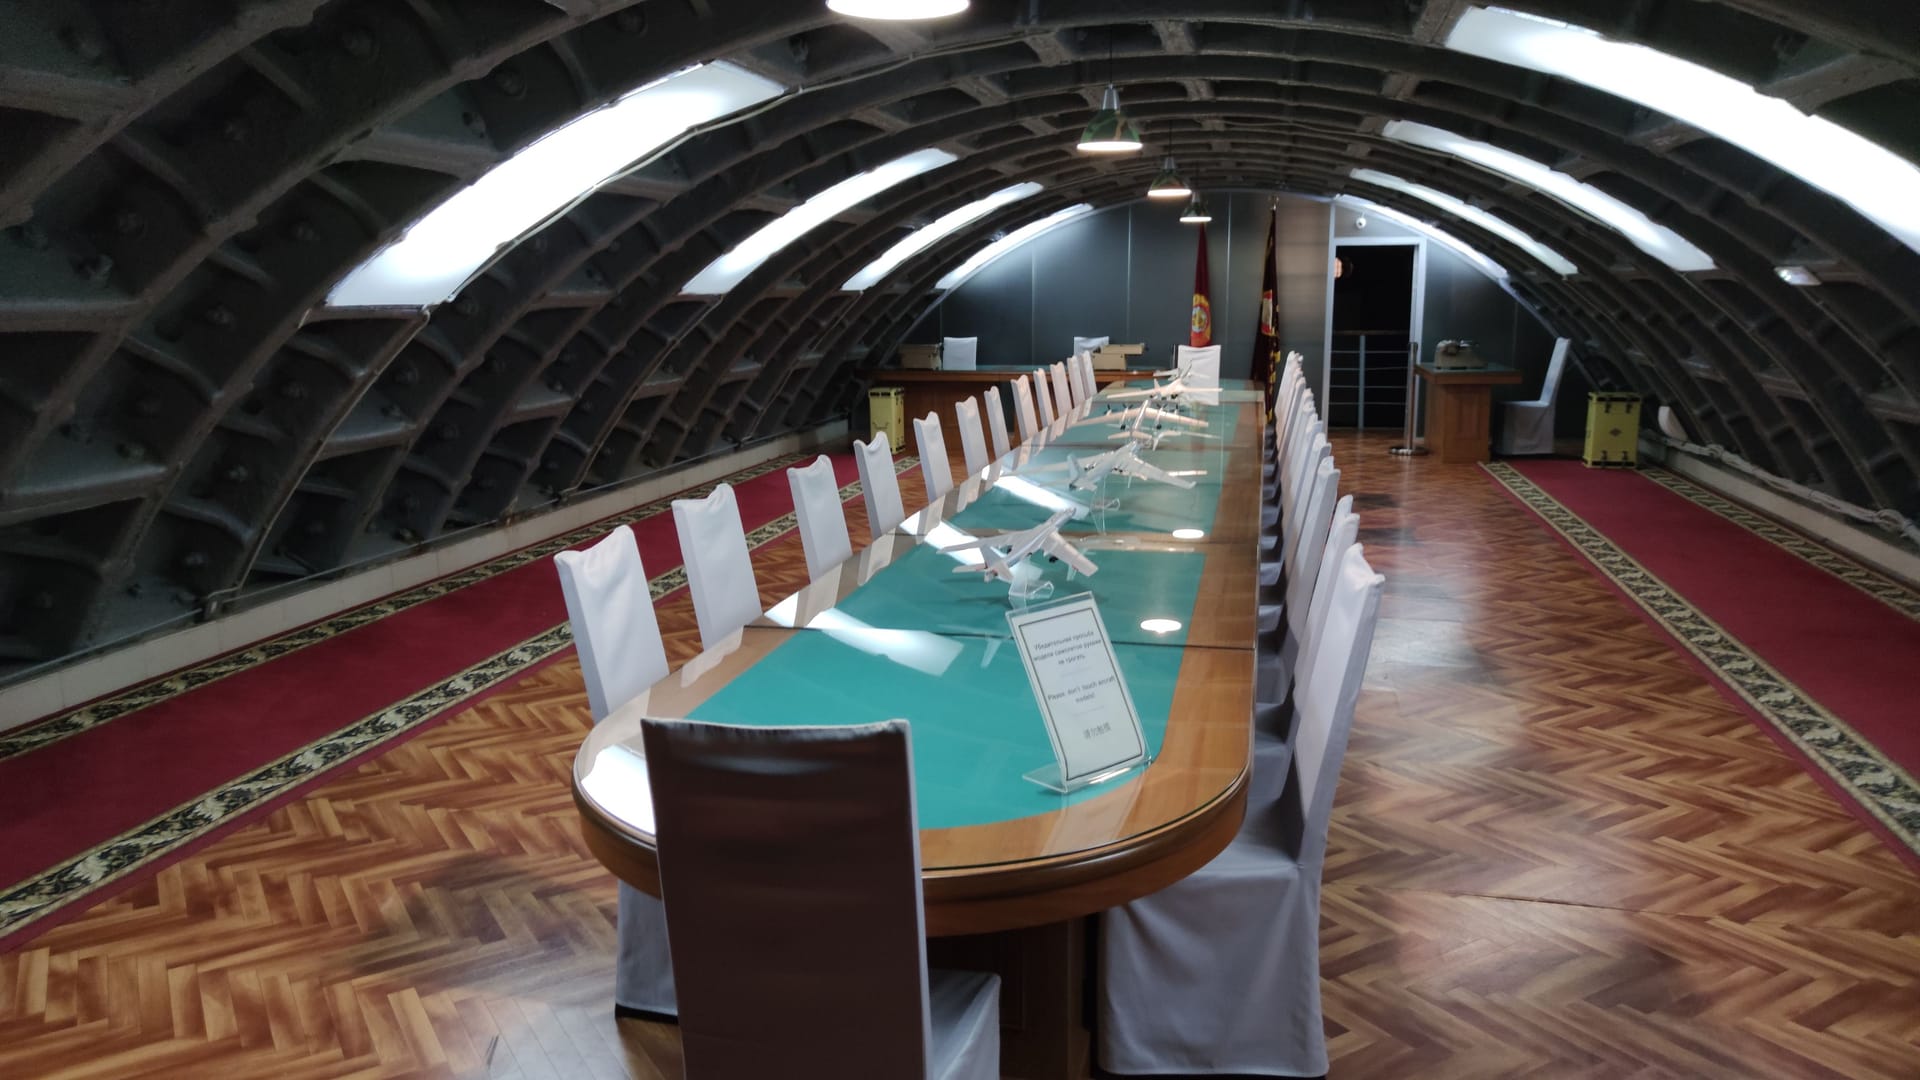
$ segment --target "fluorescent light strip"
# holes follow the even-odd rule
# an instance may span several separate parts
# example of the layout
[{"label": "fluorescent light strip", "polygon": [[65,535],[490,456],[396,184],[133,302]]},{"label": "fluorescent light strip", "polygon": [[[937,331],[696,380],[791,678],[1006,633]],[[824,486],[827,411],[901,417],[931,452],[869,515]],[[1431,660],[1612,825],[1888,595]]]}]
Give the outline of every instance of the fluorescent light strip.
[{"label": "fluorescent light strip", "polygon": [[768,259],[809,232],[854,207],[907,180],[957,160],[953,154],[943,150],[926,149],[902,157],[835,184],[766,225],[707,266],[682,289],[683,294],[721,295],[731,290]]},{"label": "fluorescent light strip", "polygon": [[941,239],[1001,207],[1032,196],[1043,190],[1043,185],[1028,182],[1009,187],[950,212],[906,237],[846,282],[843,288],[850,291],[863,291],[878,283],[901,265]]},{"label": "fluorescent light strip", "polygon": [[956,288],[974,274],[985,268],[1011,251],[1068,221],[1092,211],[1091,204],[1079,204],[1059,210],[1045,218],[1029,223],[986,246],[937,282],[937,289],[946,290]]},{"label": "fluorescent light strip", "polygon": [[1622,234],[1641,251],[1680,272],[1712,270],[1716,265],[1707,254],[1670,229],[1656,223],[1636,209],[1597,188],[1550,167],[1504,149],[1436,127],[1409,121],[1395,120],[1384,126],[1383,137],[1462,158],[1548,195]]},{"label": "fluorescent light strip", "polygon": [[1498,8],[1468,9],[1447,38],[1449,49],[1561,77],[1610,93],[1685,122],[1733,144],[1845,202],[1916,251],[1920,251],[1920,167],[1882,147],[1828,120],[1803,113],[1786,101],[1764,95],[1740,81],[1653,48],[1606,39],[1593,30]]},{"label": "fluorescent light strip", "polygon": [[1511,276],[1504,267],[1467,243],[1435,226],[1387,206],[1360,197],[1344,195],[1337,198],[1340,202],[1391,221],[1445,245],[1494,279],[1505,282]]},{"label": "fluorescent light strip", "polygon": [[1428,187],[1370,169],[1353,169],[1350,174],[1355,180],[1394,190],[1429,203],[1504,239],[1525,251],[1562,276],[1570,276],[1578,272],[1577,267],[1558,253],[1535,240],[1517,228],[1492,214],[1452,196]]},{"label": "fluorescent light strip", "polygon": [[429,307],[450,298],[502,251],[524,238],[554,216],[690,130],[780,95],[785,87],[726,63],[713,63],[666,77],[556,128],[429,211],[398,239],[349,273],[330,292],[327,303],[336,307]]}]

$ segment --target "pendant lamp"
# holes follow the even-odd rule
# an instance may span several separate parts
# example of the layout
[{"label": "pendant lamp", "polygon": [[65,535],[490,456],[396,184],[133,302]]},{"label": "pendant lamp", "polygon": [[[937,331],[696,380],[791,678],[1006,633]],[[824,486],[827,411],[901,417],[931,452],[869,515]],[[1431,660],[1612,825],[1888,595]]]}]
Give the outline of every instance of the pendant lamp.
[{"label": "pendant lamp", "polygon": [[827,0],[827,7],[836,13],[855,18],[892,21],[907,21],[942,17],[957,14],[968,9],[970,0]]},{"label": "pendant lamp", "polygon": [[1169,122],[1167,153],[1163,159],[1160,172],[1151,183],[1147,196],[1152,199],[1169,200],[1190,197],[1193,192],[1183,177],[1179,175],[1173,151]]},{"label": "pendant lamp", "polygon": [[1113,154],[1138,152],[1143,146],[1138,130],[1131,120],[1125,116],[1121,109],[1117,88],[1111,82],[1105,89],[1101,107],[1085,128],[1077,146],[1079,152]]},{"label": "pendant lamp", "polygon": [[1210,222],[1212,218],[1203,196],[1195,192],[1192,196],[1190,203],[1180,219],[1181,223],[1190,224],[1204,224]]}]

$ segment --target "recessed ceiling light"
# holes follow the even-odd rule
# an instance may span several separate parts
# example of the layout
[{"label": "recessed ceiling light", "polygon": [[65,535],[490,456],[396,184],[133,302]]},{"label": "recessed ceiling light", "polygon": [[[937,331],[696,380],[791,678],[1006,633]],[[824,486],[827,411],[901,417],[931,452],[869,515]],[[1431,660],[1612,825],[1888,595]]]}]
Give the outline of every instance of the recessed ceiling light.
[{"label": "recessed ceiling light", "polygon": [[843,288],[850,291],[862,291],[878,283],[905,262],[943,238],[1001,207],[1032,196],[1044,189],[1039,183],[1027,182],[1006,188],[952,211],[903,239],[845,283]]},{"label": "recessed ceiling light", "polygon": [[445,301],[506,249],[591,192],[632,169],[674,139],[695,128],[773,98],[786,90],[780,84],[720,61],[683,71],[638,89],[608,105],[576,117],[538,139],[432,209],[407,229],[406,233],[345,276],[330,292],[326,303],[335,307],[428,307]]},{"label": "recessed ceiling light", "polygon": [[1814,272],[1804,266],[1791,265],[1775,267],[1775,272],[1781,280],[1791,285],[1799,287],[1808,287],[1820,285],[1822,281]]},{"label": "recessed ceiling light", "polygon": [[815,228],[900,183],[957,160],[953,154],[943,150],[925,148],[839,182],[772,221],[708,265],[681,290],[688,295],[721,295],[731,290],[769,258]]},{"label": "recessed ceiling light", "polygon": [[1600,189],[1540,163],[1492,145],[1424,124],[1398,120],[1387,123],[1381,132],[1384,137],[1459,157],[1548,195],[1619,232],[1643,252],[1681,273],[1715,269],[1712,258],[1669,228],[1653,222],[1645,214]]},{"label": "recessed ceiling light", "polygon": [[1841,199],[1915,250],[1920,252],[1920,166],[1829,120],[1800,111],[1794,105],[1713,70],[1647,46],[1611,40],[1583,27],[1499,8],[1469,8],[1450,32],[1446,44],[1450,49],[1560,77],[1621,97],[1706,131]]},{"label": "recessed ceiling light", "polygon": [[1013,250],[1064,223],[1092,211],[1091,204],[1078,204],[1060,210],[1044,218],[1021,227],[990,243],[940,279],[936,287],[942,290],[951,290],[973,275]]},{"label": "recessed ceiling light", "polygon": [[1527,252],[1562,276],[1570,276],[1578,272],[1576,266],[1557,252],[1540,243],[1516,227],[1486,210],[1473,206],[1458,198],[1428,187],[1370,169],[1352,169],[1351,174],[1355,180],[1398,191],[1431,204],[1504,239]]},{"label": "recessed ceiling light", "polygon": [[968,9],[970,0],[827,0],[827,7],[834,12],[851,17],[874,20],[908,21],[942,17],[960,13]]}]

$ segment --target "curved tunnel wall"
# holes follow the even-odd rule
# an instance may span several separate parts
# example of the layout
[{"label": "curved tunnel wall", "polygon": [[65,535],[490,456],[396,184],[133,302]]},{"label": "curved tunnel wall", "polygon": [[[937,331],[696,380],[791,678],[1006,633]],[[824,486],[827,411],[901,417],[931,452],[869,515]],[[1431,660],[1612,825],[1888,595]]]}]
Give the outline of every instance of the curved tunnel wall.
[{"label": "curved tunnel wall", "polygon": [[[1189,177],[1204,187],[1359,194],[1425,219],[1444,214],[1348,175],[1363,166],[1428,184],[1487,208],[1568,255],[1583,273],[1561,280],[1494,235],[1452,220],[1446,227],[1515,271],[1514,289],[1570,338],[1594,379],[1673,404],[1694,432],[1772,471],[1863,505],[1920,513],[1920,257],[1842,202],[1717,139],[1586,87],[1440,48],[1459,0],[1190,4],[978,2],[966,17],[918,26],[844,23],[815,4],[591,0],[251,0],[192,6],[29,0],[0,46],[0,674],[21,672],[160,622],[245,604],[258,595],[841,413],[859,392],[852,371],[892,348],[932,302],[931,283],[994,234],[1067,204],[1128,202],[1146,186],[1156,160],[1089,161],[1070,146],[1106,80],[1150,131],[1171,124]],[[321,300],[340,277],[451,192],[563,121],[683,67],[718,57],[799,90],[746,119],[697,134],[577,203],[432,312],[326,309]],[[1515,0],[1509,6],[1600,30],[1713,67],[1920,160],[1920,27],[1900,0],[1657,0],[1624,8],[1607,0]],[[1447,127],[1578,174],[1702,246],[1720,269],[1682,276],[1552,199],[1378,134],[1390,118]],[[848,176],[929,145],[957,153],[956,163],[893,188],[785,250],[724,298],[680,296],[693,274],[778,212]],[[837,287],[913,226],[1015,181],[1032,179],[1048,191],[952,235],[867,294]],[[1772,274],[1783,263],[1812,266],[1826,284],[1795,290]]]}]

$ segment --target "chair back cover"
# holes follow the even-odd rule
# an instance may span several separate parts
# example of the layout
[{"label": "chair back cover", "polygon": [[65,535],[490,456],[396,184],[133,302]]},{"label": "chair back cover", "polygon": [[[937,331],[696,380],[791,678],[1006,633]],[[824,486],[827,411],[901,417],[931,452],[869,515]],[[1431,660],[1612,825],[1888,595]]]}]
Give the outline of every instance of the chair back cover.
[{"label": "chair back cover", "polygon": [[874,433],[870,442],[854,441],[856,463],[867,511],[871,537],[878,539],[904,519],[905,514],[887,434],[882,431]]},{"label": "chair back cover", "polygon": [[596,723],[668,674],[669,667],[652,605],[648,581],[631,527],[622,524],[589,549],[556,553],[554,558],[588,696],[591,716]]},{"label": "chair back cover", "polygon": [[1569,338],[1562,337],[1556,340],[1544,381],[1541,395],[1535,400],[1535,404],[1550,406],[1554,404],[1567,360],[1571,342]]},{"label": "chair back cover", "polygon": [[1062,415],[1070,411],[1077,402],[1072,391],[1064,362],[1054,362],[1049,368],[1051,376],[1056,411]]},{"label": "chair back cover", "polygon": [[955,338],[946,336],[943,340],[941,363],[942,370],[976,370],[978,337]]},{"label": "chair back cover", "polygon": [[1295,637],[1300,646],[1296,659],[1301,667],[1296,677],[1310,669],[1332,593],[1331,584],[1339,569],[1347,548],[1357,542],[1359,518],[1352,510],[1353,499],[1351,495],[1342,497],[1337,505],[1315,576],[1311,600],[1306,612],[1304,629],[1295,629]]},{"label": "chair back cover", "polygon": [[825,455],[821,455],[804,467],[788,468],[787,473],[810,580],[818,580],[827,570],[851,557],[852,550],[837,482],[831,462]]},{"label": "chair back cover", "polygon": [[931,1036],[918,837],[908,726],[904,720],[845,727],[749,727],[646,718],[642,729],[657,827],[658,859],[676,984],[686,1075],[701,1080],[825,1076],[922,1077],[927,1074]]},{"label": "chair back cover", "polygon": [[1091,353],[1079,353],[1079,366],[1082,373],[1087,400],[1091,400],[1098,392],[1098,380]]},{"label": "chair back cover", "polygon": [[965,398],[955,403],[957,427],[962,445],[964,465],[968,474],[977,475],[988,467],[990,461],[978,403],[973,398]]},{"label": "chair back cover", "polygon": [[1182,345],[1177,347],[1176,370],[1186,371],[1185,381],[1190,385],[1200,387],[1218,387],[1220,379],[1221,358],[1221,346],[1215,345],[1197,348]]},{"label": "chair back cover", "polygon": [[1093,393],[1092,382],[1088,377],[1085,365],[1089,358],[1087,353],[1076,353],[1066,361],[1069,384],[1077,401],[1083,403],[1091,399]]},{"label": "chair back cover", "polygon": [[1039,429],[1033,397],[1028,376],[1022,375],[1012,381],[1013,395],[1017,422],[1022,438],[1023,444],[1032,440]]},{"label": "chair back cover", "polygon": [[1384,578],[1372,571],[1357,543],[1347,549],[1331,586],[1332,595],[1312,661],[1295,694],[1294,779],[1290,789],[1297,801],[1292,807],[1300,827],[1297,857],[1304,874],[1317,883],[1325,850],[1333,797],[1371,647]]},{"label": "chair back cover", "polygon": [[994,459],[1006,456],[1011,450],[1006,424],[1004,411],[998,387],[991,386],[983,390],[981,408],[986,417],[991,438],[991,448]]},{"label": "chair back cover", "polygon": [[1298,517],[1310,493],[1311,479],[1322,458],[1331,457],[1322,429],[1322,422],[1316,418],[1307,424],[1303,444],[1288,467],[1288,473],[1283,485],[1282,520],[1286,524],[1285,537],[1289,552],[1298,526]]},{"label": "chair back cover", "polygon": [[1288,444],[1283,455],[1281,480],[1283,494],[1290,499],[1297,496],[1297,483],[1302,473],[1302,457],[1311,443],[1316,427],[1322,423],[1315,410],[1309,393],[1303,400],[1303,411],[1289,429]]},{"label": "chair back cover", "polygon": [[672,510],[703,649],[710,649],[761,614],[757,585],[734,492],[730,485],[721,482],[705,499],[673,501]]},{"label": "chair back cover", "polygon": [[1047,368],[1035,368],[1033,375],[1033,387],[1037,402],[1040,425],[1042,429],[1050,429],[1055,422],[1056,412],[1049,386],[1050,375]]},{"label": "chair back cover", "polygon": [[1106,346],[1110,344],[1110,336],[1090,337],[1084,337],[1076,336],[1073,340],[1073,350],[1074,354],[1088,353]]},{"label": "chair back cover", "polygon": [[939,419],[937,412],[930,412],[926,417],[913,419],[916,443],[929,503],[936,501],[953,487],[950,464]]},{"label": "chair back cover", "polygon": [[1308,613],[1321,557],[1324,551],[1336,504],[1341,473],[1330,456],[1319,463],[1295,542],[1285,553],[1287,582],[1284,613],[1298,641],[1304,642]]}]

